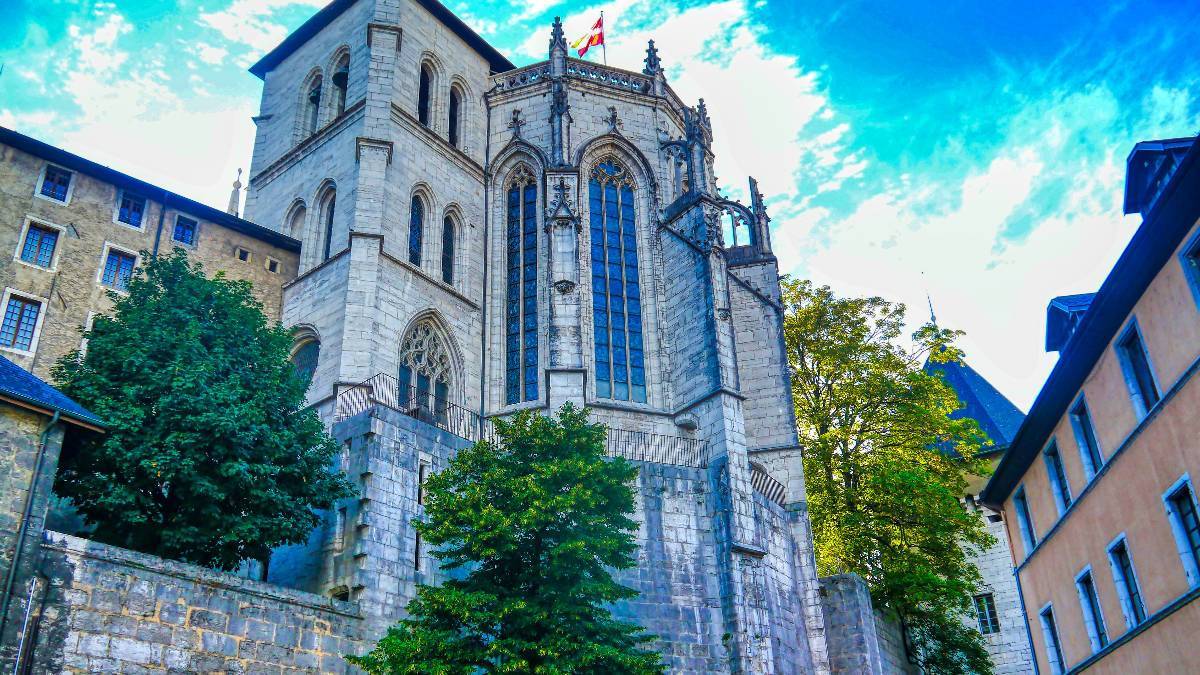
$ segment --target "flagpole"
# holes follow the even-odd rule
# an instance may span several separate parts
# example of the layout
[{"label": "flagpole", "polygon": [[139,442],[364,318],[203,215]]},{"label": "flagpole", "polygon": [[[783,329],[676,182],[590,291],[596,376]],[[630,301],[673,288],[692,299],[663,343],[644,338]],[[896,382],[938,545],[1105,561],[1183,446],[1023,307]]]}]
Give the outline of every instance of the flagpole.
[{"label": "flagpole", "polygon": [[[604,35],[604,39],[601,44],[602,48],[602,52],[604,61],[604,65],[607,65],[606,50],[606,35]],[[603,9],[601,12],[601,23],[602,31],[606,31],[606,27],[603,20],[604,16]]]}]

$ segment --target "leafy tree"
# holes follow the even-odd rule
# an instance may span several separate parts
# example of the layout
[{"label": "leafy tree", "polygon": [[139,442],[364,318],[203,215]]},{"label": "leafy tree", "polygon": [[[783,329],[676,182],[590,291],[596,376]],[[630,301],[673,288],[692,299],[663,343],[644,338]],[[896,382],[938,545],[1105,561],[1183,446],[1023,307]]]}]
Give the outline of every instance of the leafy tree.
[{"label": "leafy tree", "polygon": [[815,288],[810,282],[784,279],[785,336],[804,460],[809,511],[813,528],[819,574],[855,572],[867,581],[876,604],[896,611],[910,641],[910,655],[928,674],[993,672],[979,632],[963,624],[980,577],[966,553],[993,544],[978,515],[963,508],[959,500],[967,488],[966,474],[987,475],[987,464],[977,456],[988,441],[974,420],[949,416],[962,405],[954,392],[940,377],[924,372],[924,361],[945,362],[962,359],[953,342],[961,333],[926,324],[913,335],[912,345],[901,345],[905,307],[876,298],[837,298],[828,287]]},{"label": "leafy tree", "polygon": [[69,353],[54,366],[53,376],[63,391],[101,416],[110,425],[107,435],[89,437],[76,452],[64,453],[55,485],[56,493],[71,499],[101,541],[162,556],[232,570],[245,558],[267,562],[272,547],[305,541],[318,520],[313,510],[330,506],[333,500],[354,494],[352,485],[329,468],[339,449],[314,412],[303,408],[308,381],[296,374],[288,359],[292,341],[288,331],[267,321],[247,282],[205,277],[199,264],[191,264],[180,248],[170,256],[151,257],[131,279],[127,295],[113,295],[113,314],[96,316],[87,337],[87,354]]},{"label": "leafy tree", "polygon": [[603,426],[587,423],[587,413],[568,404],[561,409],[557,420],[529,412],[518,414],[511,422],[497,421],[497,441],[481,442],[460,452],[445,470],[426,480],[426,521],[416,526],[422,537],[435,547],[444,570],[463,570],[465,575],[436,587],[422,586],[408,608],[409,617],[393,627],[370,654],[350,660],[372,673],[438,673],[638,674],[663,672],[658,655],[639,646],[649,639],[638,626],[613,619],[606,605],[637,593],[614,582],[609,570],[634,566],[632,481],[638,470],[623,459],[605,459]]}]

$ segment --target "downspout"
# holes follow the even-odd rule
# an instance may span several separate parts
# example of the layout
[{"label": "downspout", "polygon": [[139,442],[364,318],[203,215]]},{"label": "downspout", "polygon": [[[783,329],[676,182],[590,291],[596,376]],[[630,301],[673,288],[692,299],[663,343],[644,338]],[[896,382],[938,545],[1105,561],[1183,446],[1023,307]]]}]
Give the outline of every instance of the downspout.
[{"label": "downspout", "polygon": [[[1019,572],[1014,565],[1013,573],[1018,592],[1018,597],[1021,607],[1027,640],[1028,640],[1030,661],[1033,668],[1034,675],[1039,675],[1040,672],[1036,655],[1034,651],[1032,635],[1027,608],[1023,594]],[[1010,544],[1010,553],[1013,550]],[[1006,528],[1006,537],[1007,535],[1007,526]]]},{"label": "downspout", "polygon": [[151,254],[152,257],[156,257],[160,247],[160,243],[166,210],[167,210],[168,194],[165,189],[162,192],[162,202],[155,235],[153,247]]},{"label": "downspout", "polygon": [[490,231],[489,207],[490,185],[490,172],[491,108],[487,100],[488,95],[497,89],[498,85],[483,93],[483,103],[486,110],[485,140],[483,214],[483,247],[481,317],[481,358],[479,378],[480,395],[479,406],[479,438],[483,440],[485,428],[486,374],[488,363],[487,352],[488,304],[489,290],[488,286]]},{"label": "downspout", "polygon": [[16,541],[6,578],[2,598],[0,602],[0,639],[4,634],[10,607],[12,589],[15,580],[18,563],[20,559],[28,529],[29,520],[33,505],[33,498],[41,476],[46,446],[50,433],[60,420],[60,411],[55,410],[51,419],[40,436],[36,458],[29,489],[26,494],[20,523],[18,527]]}]

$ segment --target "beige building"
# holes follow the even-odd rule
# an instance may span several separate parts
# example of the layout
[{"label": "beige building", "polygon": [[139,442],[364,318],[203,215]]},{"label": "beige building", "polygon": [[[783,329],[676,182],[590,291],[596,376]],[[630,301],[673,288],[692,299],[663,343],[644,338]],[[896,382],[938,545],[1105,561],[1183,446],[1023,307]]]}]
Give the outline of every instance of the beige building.
[{"label": "beige building", "polygon": [[1191,673],[1200,654],[1200,603],[1193,602],[1200,593],[1200,527],[1193,474],[1200,480],[1200,446],[1195,438],[1200,385],[1191,381],[1200,361],[1200,148],[1183,139],[1138,143],[1129,159],[1124,210],[1144,216],[1142,224],[1096,294],[1055,298],[1048,311],[1047,349],[1060,352],[1059,360],[981,498],[984,503],[1003,510],[1027,622],[1039,673]]},{"label": "beige building", "polygon": [[[283,285],[296,276],[301,242],[291,238],[15,132],[0,127],[0,307],[4,312],[0,330],[0,354],[45,379],[58,358],[81,345],[81,328],[90,324],[92,316],[112,308],[106,291],[120,291],[144,255],[181,247],[210,274],[223,270],[228,278],[249,280],[270,319],[279,320]],[[238,208],[231,194],[231,211]]]}]

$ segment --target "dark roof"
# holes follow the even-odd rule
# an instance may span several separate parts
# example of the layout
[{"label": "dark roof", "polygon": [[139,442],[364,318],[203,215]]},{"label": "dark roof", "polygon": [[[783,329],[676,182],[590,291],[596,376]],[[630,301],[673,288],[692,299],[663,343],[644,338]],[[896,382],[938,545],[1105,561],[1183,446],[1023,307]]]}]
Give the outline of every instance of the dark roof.
[{"label": "dark roof", "polygon": [[299,252],[301,244],[298,240],[141,180],[7,128],[0,126],[0,143],[47,160],[55,164],[134,191],[148,198],[162,200],[171,207],[289,251]]},{"label": "dark roof", "polygon": [[0,398],[12,399],[47,411],[51,414],[56,411],[63,417],[90,425],[102,428],[106,426],[102,420],[55,388],[2,356],[0,356]]},{"label": "dark roof", "polygon": [[1095,297],[1095,293],[1080,294],[1059,296],[1052,299],[1047,307],[1045,346],[1046,352],[1053,352],[1060,351],[1065,344],[1069,341],[1083,315]]},{"label": "dark roof", "polygon": [[1123,210],[1124,214],[1137,213],[1144,213],[1151,208],[1193,142],[1194,138],[1178,138],[1138,142],[1127,157],[1127,174],[1125,186]]},{"label": "dark roof", "polygon": [[[940,374],[961,400],[963,407],[951,414],[952,418],[973,418],[992,441],[995,447],[989,453],[1002,451],[1010,445],[1025,415],[1006,397],[988,381],[964,361],[935,363],[931,361],[925,365],[926,372]],[[952,448],[942,447],[943,451],[953,452]]]},{"label": "dark roof", "polygon": [[1191,147],[1157,201],[1145,214],[1141,225],[1103,283],[1038,395],[1012,444],[980,497],[985,504],[997,507],[1009,496],[1036,457],[1113,338],[1125,323],[1134,306],[1200,217],[1200,143]]},{"label": "dark roof", "polygon": [[[291,54],[353,5],[356,0],[333,0],[288,36],[275,48],[250,67],[249,72],[262,79]],[[423,7],[468,44],[472,48],[487,60],[493,72],[503,72],[515,69],[516,66],[469,27],[451,11],[436,0],[415,0]]]}]

